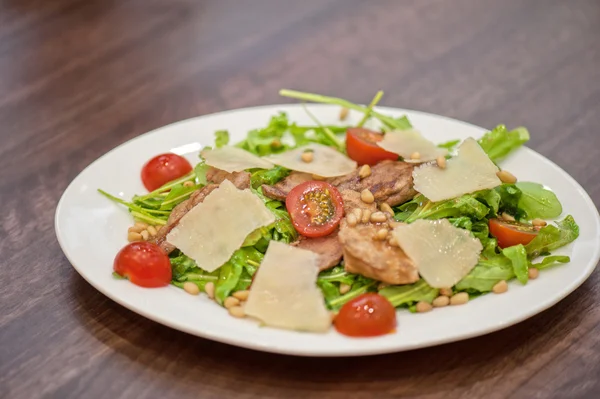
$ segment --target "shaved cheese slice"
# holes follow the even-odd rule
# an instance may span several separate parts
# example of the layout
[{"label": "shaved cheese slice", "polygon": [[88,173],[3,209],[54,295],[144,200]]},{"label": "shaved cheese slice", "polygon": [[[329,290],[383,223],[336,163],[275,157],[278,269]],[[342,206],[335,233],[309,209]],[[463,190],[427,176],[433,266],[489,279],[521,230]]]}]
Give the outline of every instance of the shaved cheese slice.
[{"label": "shaved cheese slice", "polygon": [[247,235],[260,227],[273,223],[275,219],[274,214],[267,209],[262,200],[248,190],[241,190],[237,188],[228,180],[224,180],[217,189],[213,191],[200,203],[183,216],[177,226],[173,228],[166,238],[167,242],[173,244],[186,255],[195,260],[198,266],[202,269],[211,272],[222,266],[243,243]]},{"label": "shaved cheese slice", "polygon": [[[386,133],[383,139],[376,144],[387,151],[403,156],[406,162],[424,162],[434,160],[441,156],[445,156],[448,152],[446,149],[437,147],[434,143],[428,140],[415,130],[406,130],[402,131],[395,131]],[[415,153],[419,153],[419,158],[414,160],[410,157]]]},{"label": "shaved cheese slice", "polygon": [[434,220],[424,220],[420,219],[410,224],[404,224],[396,227],[392,233],[401,248],[414,263],[423,279],[431,286],[435,288],[449,288],[453,286],[471,271],[478,262],[482,247],[481,242],[470,235],[469,231],[455,227],[446,219]]},{"label": "shaved cheese slice", "polygon": [[[358,164],[339,152],[327,146],[315,143],[311,144],[278,154],[277,153],[264,158],[271,162],[291,170],[314,174],[324,177],[332,177],[345,175],[354,171]],[[313,154],[312,162],[306,162],[301,159],[303,152],[312,150]]]},{"label": "shaved cheese slice", "polygon": [[251,153],[240,148],[228,146],[209,150],[203,150],[201,154],[207,165],[223,170],[230,173],[237,172],[252,168],[271,169],[274,165],[270,162]]},{"label": "shaved cheese slice", "polygon": [[494,188],[502,183],[496,174],[499,170],[475,140],[469,137],[459,146],[457,156],[448,160],[445,169],[441,169],[435,164],[425,164],[418,167],[413,171],[414,188],[430,200],[435,202],[453,198],[480,190]]},{"label": "shaved cheese slice", "polygon": [[328,330],[331,324],[331,318],[324,302],[323,294],[316,284],[318,272],[318,255],[313,252],[295,247],[276,241],[271,241],[267,251],[254,279],[245,308],[245,313],[262,321],[267,325],[285,329],[318,332],[324,332]]}]

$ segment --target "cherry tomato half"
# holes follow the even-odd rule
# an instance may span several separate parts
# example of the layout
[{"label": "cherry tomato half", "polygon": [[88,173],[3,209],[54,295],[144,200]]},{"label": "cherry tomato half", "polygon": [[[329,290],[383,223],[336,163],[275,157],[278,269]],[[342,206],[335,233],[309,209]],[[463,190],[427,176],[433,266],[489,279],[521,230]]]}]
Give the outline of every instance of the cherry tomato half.
[{"label": "cherry tomato half", "polygon": [[321,181],[309,181],[301,184],[292,189],[286,198],[286,207],[291,217],[292,222],[296,230],[301,234],[308,237],[320,237],[325,236],[333,232],[339,224],[344,213],[342,196],[336,188],[327,182]]},{"label": "cherry tomato half", "polygon": [[387,151],[375,144],[383,139],[383,134],[362,128],[348,128],[346,134],[346,147],[348,156],[360,165],[366,164],[370,165],[374,165],[383,160],[398,160],[398,155]]},{"label": "cherry tomato half", "polygon": [[396,312],[392,304],[384,297],[375,293],[367,293],[356,298],[345,304],[340,310],[334,322],[337,331],[345,335],[355,337],[369,337],[387,334],[393,332],[396,327]]},{"label": "cherry tomato half", "polygon": [[115,258],[114,265],[114,271],[118,274],[129,279],[133,283],[139,286],[151,288],[165,286],[169,284],[172,278],[172,271],[170,262],[168,257],[157,244],[146,242],[133,242],[121,249]]},{"label": "cherry tomato half", "polygon": [[491,235],[497,239],[500,248],[505,248],[520,244],[526,245],[530,242],[537,236],[538,232],[532,225],[516,222],[512,222],[495,219],[489,219],[489,227]]},{"label": "cherry tomato half", "polygon": [[143,166],[141,173],[141,178],[144,185],[149,192],[157,189],[169,182],[185,175],[192,170],[191,164],[184,158],[176,154],[170,153],[166,153],[154,157]]}]

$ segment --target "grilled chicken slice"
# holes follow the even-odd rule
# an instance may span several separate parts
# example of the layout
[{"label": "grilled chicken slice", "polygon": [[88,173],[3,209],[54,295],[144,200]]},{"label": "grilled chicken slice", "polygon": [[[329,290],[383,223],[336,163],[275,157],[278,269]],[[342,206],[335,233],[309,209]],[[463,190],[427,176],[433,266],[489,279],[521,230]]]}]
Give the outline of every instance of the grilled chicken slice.
[{"label": "grilled chicken slice", "polygon": [[339,239],[343,249],[343,254],[346,271],[358,274],[393,285],[414,283],[419,279],[418,271],[413,263],[399,247],[390,245],[387,240],[378,240],[374,238],[383,225],[370,223],[351,226],[343,219],[340,226]]},{"label": "grilled chicken slice", "polygon": [[319,255],[319,262],[318,264],[319,270],[326,270],[339,264],[342,258],[342,246],[338,238],[338,229],[332,233],[324,237],[312,238],[300,236],[299,240],[292,244],[293,245],[303,249],[309,250]]},{"label": "grilled chicken slice", "polygon": [[365,189],[369,189],[373,193],[375,200],[378,204],[387,203],[391,206],[395,206],[403,203],[411,199],[416,195],[416,191],[414,190],[412,177],[413,165],[405,162],[387,160],[379,163],[371,167],[371,173],[368,177],[360,178],[358,169],[347,175],[330,179],[329,182],[340,190],[351,190],[359,192]]},{"label": "grilled chicken slice", "polygon": [[289,175],[274,185],[262,185],[263,190],[263,194],[269,198],[281,201],[285,201],[288,193],[294,188],[298,185],[307,181],[314,180],[311,174],[300,172],[292,171]]},{"label": "grilled chicken slice", "polygon": [[176,206],[172,211],[165,226],[161,227],[157,235],[150,241],[156,243],[167,255],[177,248],[166,241],[166,237],[171,230],[177,225],[183,216],[195,206],[200,203],[214,190],[219,187],[220,183],[225,180],[229,180],[239,189],[245,189],[250,187],[250,174],[246,172],[240,172],[228,173],[211,167],[207,172],[207,181],[212,182],[200,189],[193,192],[189,198]]}]

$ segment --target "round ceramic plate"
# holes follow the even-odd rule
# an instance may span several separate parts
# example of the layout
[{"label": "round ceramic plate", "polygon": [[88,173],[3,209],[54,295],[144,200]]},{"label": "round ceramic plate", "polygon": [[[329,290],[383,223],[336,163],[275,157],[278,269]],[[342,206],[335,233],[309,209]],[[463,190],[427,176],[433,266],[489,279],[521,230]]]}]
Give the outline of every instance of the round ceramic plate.
[{"label": "round ceramic plate", "polygon": [[[114,256],[126,243],[126,232],[132,221],[127,210],[97,193],[97,187],[126,199],[145,191],[139,177],[142,165],[154,155],[170,151],[184,155],[195,165],[199,149],[212,144],[214,130],[229,129],[232,143],[242,140],[250,129],[265,127],[271,116],[283,110],[297,124],[314,124],[300,105],[279,105],[229,111],[200,117],[176,123],[153,131],[126,142],[98,159],[77,176],[65,191],[57,207],[55,221],[56,234],[64,252],[76,270],[94,287],[118,303],[152,320],[182,331],[212,340],[262,351],[307,356],[354,356],[395,352],[440,344],[486,334],[515,324],[550,307],[580,286],[594,269],[600,257],[600,218],[597,210],[586,192],[574,179],[552,162],[528,148],[519,149],[500,165],[513,172],[523,181],[539,182],[553,189],[563,204],[564,214],[572,214],[580,226],[580,237],[572,244],[555,253],[571,255],[571,263],[543,271],[538,279],[524,286],[511,282],[508,293],[501,295],[485,295],[464,306],[449,307],[422,314],[413,314],[403,310],[398,312],[398,328],[396,333],[376,338],[353,339],[340,335],[333,330],[326,334],[305,333],[262,327],[252,320],[234,318],[204,295],[192,296],[173,286],[155,289],[140,288],[124,280],[117,280],[111,275]],[[444,142],[455,138],[480,137],[485,129],[444,117],[413,111],[380,107],[379,111],[394,116],[407,115],[415,127],[434,142]],[[339,106],[310,105],[310,109],[323,124],[338,124]],[[361,115],[351,113],[345,124],[357,123]]]}]

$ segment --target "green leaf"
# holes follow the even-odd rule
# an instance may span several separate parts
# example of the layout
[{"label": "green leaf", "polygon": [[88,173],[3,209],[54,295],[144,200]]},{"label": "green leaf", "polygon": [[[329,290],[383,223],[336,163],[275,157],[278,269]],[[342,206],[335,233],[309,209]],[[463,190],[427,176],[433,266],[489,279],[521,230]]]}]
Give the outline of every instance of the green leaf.
[{"label": "green leaf", "polygon": [[557,263],[562,263],[562,264],[571,262],[570,261],[570,257],[568,256],[554,255],[556,256],[548,256],[543,259],[542,262],[531,264],[531,267],[536,268],[540,270],[548,268],[556,264]]},{"label": "green leaf", "polygon": [[229,132],[226,130],[217,130],[215,133],[215,145],[217,148],[221,148],[229,143]]},{"label": "green leaf", "polygon": [[339,297],[340,297],[340,293],[339,288],[337,285],[330,281],[324,280],[317,280],[317,284],[323,293],[324,298],[327,304],[328,303],[334,300]]},{"label": "green leaf", "polygon": [[562,205],[554,193],[544,188],[541,184],[529,182],[517,182],[516,187],[523,193],[518,203],[518,207],[525,212],[528,219],[533,219],[537,218],[546,219],[557,218],[562,212]]},{"label": "green leaf", "polygon": [[512,263],[513,271],[518,280],[523,284],[526,284],[528,280],[528,266],[527,253],[525,247],[521,244],[503,249],[502,252]]},{"label": "green leaf", "polygon": [[281,152],[286,150],[290,147],[282,143],[281,139],[288,129],[290,125],[286,112],[281,112],[271,118],[268,124],[265,128],[252,130],[247,135],[246,139],[236,144],[237,147],[244,149],[259,156],[263,156]]},{"label": "green leaf", "polygon": [[191,193],[201,187],[196,185],[188,187],[182,185],[178,185],[173,187],[167,196],[165,197],[160,206],[160,210],[171,210],[177,205],[190,197]]},{"label": "green leaf", "polygon": [[347,293],[327,302],[328,306],[332,309],[338,309],[346,303],[355,298],[367,292],[374,291],[377,283],[377,281],[366,278],[362,276],[358,276],[350,291]]},{"label": "green leaf", "polygon": [[529,133],[527,129],[522,126],[508,132],[505,125],[499,125],[491,131],[485,134],[478,142],[482,148],[487,154],[491,160],[495,162],[505,157],[513,151],[519,148],[530,139]]},{"label": "green leaf", "polygon": [[483,190],[473,194],[475,198],[484,203],[489,209],[488,216],[493,217],[497,216],[502,198],[498,191],[494,190]]},{"label": "green leaf", "polygon": [[219,269],[219,277],[215,289],[215,299],[220,305],[228,297],[237,285],[241,276],[243,269],[241,264],[228,261]]},{"label": "green leaf", "polygon": [[555,222],[556,226],[552,225],[548,225],[542,228],[534,239],[530,243],[525,246],[528,256],[531,259],[535,258],[546,252],[550,252],[558,248],[565,246],[575,240],[579,235],[579,227],[572,216],[570,215],[559,222]]},{"label": "green leaf", "polygon": [[199,185],[205,185],[207,184],[207,180],[206,176],[207,172],[210,168],[209,164],[208,166],[204,161],[201,161],[195,166],[194,171],[196,183]]},{"label": "green leaf", "polygon": [[437,145],[438,147],[447,149],[449,152],[453,151],[458,144],[460,144],[461,140],[451,140]]},{"label": "green leaf", "polygon": [[478,292],[483,293],[491,291],[494,285],[503,280],[508,281],[515,277],[513,266],[511,261],[502,254],[495,254],[496,243],[491,241],[485,248],[477,265],[472,269],[470,273],[461,280],[455,285],[455,289],[459,291]]},{"label": "green leaf", "polygon": [[501,213],[505,212],[513,216],[518,219],[524,216],[522,212],[519,207],[519,202],[521,198],[522,194],[521,190],[512,184],[503,184],[493,189],[500,195],[500,200],[498,209],[496,213]]},{"label": "green leaf", "polygon": [[[400,207],[400,211],[412,211],[411,215],[407,217],[402,221],[409,223],[419,219],[429,219],[433,220],[442,218],[446,218],[466,216],[476,220],[482,219],[489,213],[489,208],[481,202],[476,199],[469,193],[458,198],[437,202],[432,202],[428,200],[421,194],[408,203]],[[401,220],[405,215],[400,214],[396,216],[396,220]]]},{"label": "green leaf", "polygon": [[379,290],[379,294],[387,298],[391,302],[394,307],[405,306],[409,306],[420,301],[422,301],[430,303],[438,296],[439,290],[428,285],[423,279],[413,284],[393,286],[389,286]]},{"label": "green leaf", "polygon": [[251,186],[255,189],[257,189],[264,184],[271,185],[275,184],[287,176],[291,171],[280,166],[275,166],[274,168],[266,170],[257,170],[251,174]]},{"label": "green leaf", "polygon": [[332,268],[321,272],[320,272],[318,277],[318,281],[327,281],[332,282],[343,283],[349,285],[353,285],[358,275],[346,272],[343,266],[336,266]]}]

